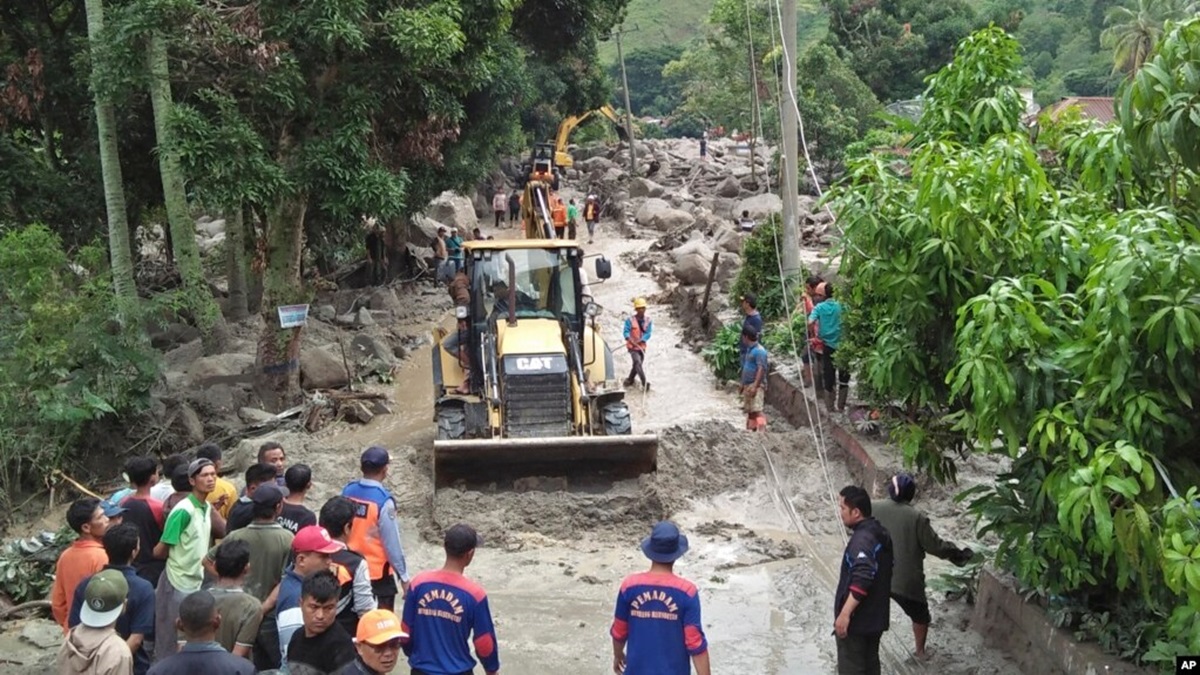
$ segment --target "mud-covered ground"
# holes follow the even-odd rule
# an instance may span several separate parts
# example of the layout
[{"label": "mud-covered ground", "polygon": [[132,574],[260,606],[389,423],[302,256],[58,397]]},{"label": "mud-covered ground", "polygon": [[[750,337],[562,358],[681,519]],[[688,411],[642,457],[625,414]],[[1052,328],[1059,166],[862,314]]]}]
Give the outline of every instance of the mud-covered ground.
[{"label": "mud-covered ground", "polygon": [[[655,324],[646,366],[652,389],[630,393],[635,433],[656,432],[660,436],[659,473],[591,492],[515,491],[502,484],[490,489],[432,491],[433,430],[429,359],[420,353],[404,362],[392,391],[396,412],[361,427],[333,426],[314,436],[274,434],[289,450],[288,462],[312,465],[315,482],[309,505],[314,509],[356,475],[358,453],[369,444],[386,445],[395,457],[389,484],[397,498],[411,570],[441,565],[438,532],[459,520],[473,524],[486,540],[469,572],[488,590],[497,627],[503,672],[532,675],[569,672],[585,675],[611,673],[611,643],[607,631],[620,578],[648,566],[637,545],[658,518],[673,518],[691,539],[691,550],[676,569],[699,586],[714,672],[777,674],[834,672],[832,598],[844,535],[831,494],[852,480],[834,449],[823,467],[812,431],[789,428],[774,414],[768,434],[746,434],[735,396],[720,389],[699,356],[685,347],[678,321],[652,302],[649,312]],[[922,665],[909,658],[912,640],[908,620],[894,608],[893,627],[882,643],[886,673],[1018,673],[1002,654],[983,648],[981,637],[968,629],[969,606],[930,595],[934,619],[929,640],[935,660]],[[614,278],[591,289],[606,310],[601,319],[605,337],[615,344],[632,297],[658,293],[656,283],[623,264],[623,254],[646,247],[648,241],[623,239],[605,222],[595,245],[614,262]],[[969,541],[970,525],[945,490],[938,490],[922,503],[945,536]],[[3,663],[9,648],[27,648],[19,633],[37,622],[13,622],[0,633],[0,672],[37,672]],[[960,470],[965,481],[985,479],[995,467],[969,462]],[[946,566],[934,560],[927,565],[931,577]],[[618,356],[618,368],[628,368],[628,360]]]}]

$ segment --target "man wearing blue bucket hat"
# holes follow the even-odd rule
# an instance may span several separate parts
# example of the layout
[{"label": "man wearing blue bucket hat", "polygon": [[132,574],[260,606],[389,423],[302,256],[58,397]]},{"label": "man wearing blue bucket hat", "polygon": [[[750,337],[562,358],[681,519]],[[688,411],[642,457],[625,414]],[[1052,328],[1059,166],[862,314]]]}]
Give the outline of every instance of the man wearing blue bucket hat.
[{"label": "man wearing blue bucket hat", "polygon": [[617,599],[614,619],[610,632],[613,642],[614,661],[613,668],[618,675],[689,675],[693,664],[698,675],[710,675],[708,647],[701,623],[701,609],[697,588],[693,583],[673,573],[674,562],[688,551],[688,540],[673,523],[665,521],[656,524],[641,544],[642,551],[651,562],[649,571],[630,575],[623,580]]}]

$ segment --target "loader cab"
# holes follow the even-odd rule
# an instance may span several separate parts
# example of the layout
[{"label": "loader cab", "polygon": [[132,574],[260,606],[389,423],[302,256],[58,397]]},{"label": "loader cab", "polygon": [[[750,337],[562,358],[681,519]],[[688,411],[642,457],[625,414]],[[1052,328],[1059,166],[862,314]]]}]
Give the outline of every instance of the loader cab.
[{"label": "loader cab", "polygon": [[507,249],[502,248],[470,250],[469,275],[472,289],[471,322],[476,333],[490,330],[494,322],[538,318],[565,322],[572,332],[581,331],[584,312],[580,274],[582,251],[573,247],[546,248],[531,247]]}]

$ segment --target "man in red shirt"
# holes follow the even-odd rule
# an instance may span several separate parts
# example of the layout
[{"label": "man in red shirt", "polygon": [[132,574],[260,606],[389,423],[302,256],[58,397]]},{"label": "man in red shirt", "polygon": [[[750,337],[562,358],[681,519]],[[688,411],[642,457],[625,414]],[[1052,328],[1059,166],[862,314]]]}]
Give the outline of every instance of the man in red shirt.
[{"label": "man in red shirt", "polygon": [[69,508],[67,514],[68,525],[78,534],[78,539],[63,551],[56,564],[54,582],[51,593],[51,605],[53,617],[66,632],[70,607],[76,588],[80,582],[103,569],[108,562],[108,558],[101,542],[109,523],[98,498],[84,498],[75,501]]},{"label": "man in red shirt", "polygon": [[652,561],[649,571],[630,575],[622,582],[617,599],[614,619],[610,632],[613,642],[613,670],[618,674],[690,675],[693,664],[697,675],[711,675],[707,641],[702,628],[700,603],[696,586],[673,572],[673,563],[688,550],[688,540],[673,523],[664,521],[655,525],[650,536],[641,541],[643,553]]}]

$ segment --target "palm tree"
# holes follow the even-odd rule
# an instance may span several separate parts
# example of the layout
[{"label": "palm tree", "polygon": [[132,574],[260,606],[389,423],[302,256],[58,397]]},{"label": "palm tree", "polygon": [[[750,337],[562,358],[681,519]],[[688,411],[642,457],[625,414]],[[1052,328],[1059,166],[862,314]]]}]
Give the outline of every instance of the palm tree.
[{"label": "palm tree", "polygon": [[1114,50],[1114,72],[1123,72],[1130,75],[1138,71],[1147,60],[1162,34],[1165,21],[1185,17],[1188,10],[1180,0],[1137,0],[1136,7],[1115,6],[1108,11],[1105,22],[1107,27],[1101,36],[1102,45]]},{"label": "palm tree", "polygon": [[103,186],[106,205],[108,235],[114,290],[122,320],[127,319],[137,300],[137,295],[134,277],[122,173],[120,165],[114,109],[108,95],[95,81],[101,51],[98,46],[104,29],[103,0],[86,0],[85,7],[89,40],[91,44],[94,106],[97,124]]},{"label": "palm tree", "polygon": [[206,282],[195,237],[194,225],[188,210],[184,178],[178,150],[175,146],[169,122],[174,106],[171,90],[167,45],[162,35],[156,31],[149,36],[147,43],[147,63],[149,74],[149,90],[155,127],[160,171],[175,260],[188,296],[196,315],[206,354],[219,353],[228,339],[227,328],[220,310]]}]

